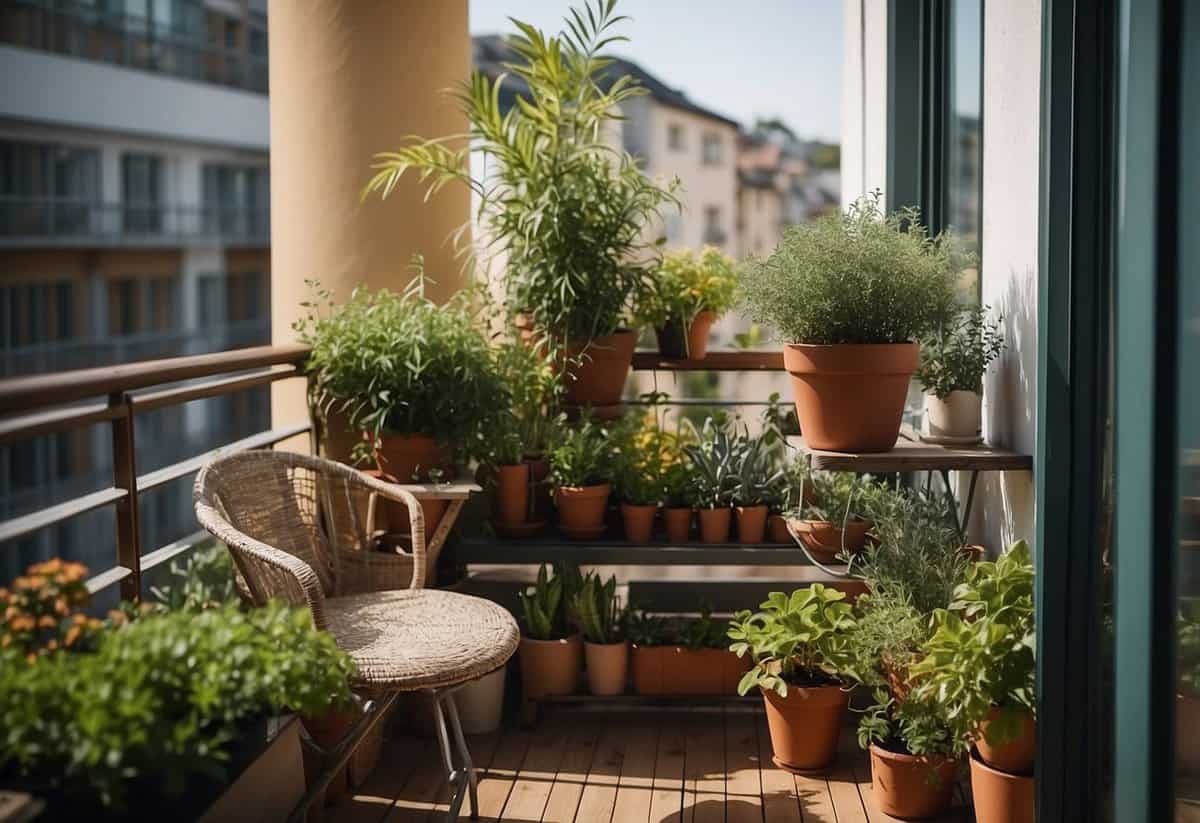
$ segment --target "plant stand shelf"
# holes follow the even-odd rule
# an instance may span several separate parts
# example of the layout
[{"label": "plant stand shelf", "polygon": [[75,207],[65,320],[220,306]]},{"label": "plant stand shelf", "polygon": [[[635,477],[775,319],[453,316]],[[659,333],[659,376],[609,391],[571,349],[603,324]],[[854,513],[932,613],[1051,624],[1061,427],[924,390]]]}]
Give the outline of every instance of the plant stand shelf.
[{"label": "plant stand shelf", "polygon": [[571,541],[556,535],[523,539],[511,539],[482,536],[463,536],[457,543],[456,558],[462,564],[536,564],[553,561],[567,561],[583,566],[609,565],[732,566],[793,566],[810,565],[806,557],[795,545],[779,544],[709,544],[633,543],[617,540]]},{"label": "plant stand shelf", "polygon": [[436,568],[438,558],[454,525],[458,519],[471,495],[482,491],[482,487],[469,477],[463,477],[451,482],[441,483],[416,483],[394,484],[399,488],[411,493],[419,500],[448,500],[447,508],[432,535],[427,535],[426,544],[427,566],[431,569]]}]

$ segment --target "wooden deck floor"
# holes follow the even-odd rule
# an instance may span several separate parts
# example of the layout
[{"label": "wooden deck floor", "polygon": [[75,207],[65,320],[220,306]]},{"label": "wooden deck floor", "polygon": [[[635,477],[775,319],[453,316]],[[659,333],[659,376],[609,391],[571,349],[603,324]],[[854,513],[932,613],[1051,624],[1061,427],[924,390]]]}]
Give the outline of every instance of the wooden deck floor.
[{"label": "wooden deck floor", "polygon": [[[826,776],[798,777],[773,766],[766,725],[761,711],[740,708],[605,712],[567,708],[552,710],[534,730],[507,729],[497,734],[470,740],[473,755],[482,772],[479,789],[482,820],[605,823],[862,823],[894,820],[877,811],[872,800],[870,772],[865,755],[855,746],[849,727],[843,732],[842,749],[836,768]],[[327,810],[326,819],[338,823],[368,823],[440,820],[447,801],[444,774],[433,742],[411,738],[387,740],[380,765],[354,796]],[[964,778],[956,788],[954,806],[944,821],[972,821]]]}]

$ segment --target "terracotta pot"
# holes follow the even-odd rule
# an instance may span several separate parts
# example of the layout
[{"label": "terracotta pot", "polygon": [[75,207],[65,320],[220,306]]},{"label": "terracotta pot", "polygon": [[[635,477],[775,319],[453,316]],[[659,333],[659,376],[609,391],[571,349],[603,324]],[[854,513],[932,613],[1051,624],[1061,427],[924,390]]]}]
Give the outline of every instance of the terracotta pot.
[{"label": "terracotta pot", "polygon": [[766,529],[768,538],[772,543],[789,545],[794,544],[794,540],[788,530],[787,525],[787,518],[780,514],[770,514],[767,519]]},{"label": "terracotta pot", "polygon": [[599,696],[612,696],[624,693],[628,675],[628,643],[623,641],[619,643],[605,644],[585,643],[586,674],[590,693]]},{"label": "terracotta pot", "polygon": [[705,544],[720,544],[729,542],[732,517],[732,509],[725,507],[719,508],[699,508],[698,513],[701,542]]},{"label": "terracotta pot", "polygon": [[607,483],[599,485],[580,487],[561,487],[557,490],[556,501],[559,512],[560,525],[566,534],[574,539],[588,539],[599,536],[605,530],[605,516],[611,485]]},{"label": "terracotta pot", "polygon": [[529,467],[529,474],[531,505],[531,515],[534,520],[543,520],[548,516],[553,503],[550,485],[547,481],[550,473],[550,462],[544,455],[526,455],[523,460]]},{"label": "terracotta pot", "polygon": [[976,823],[1035,823],[1035,811],[1034,779],[1032,775],[1022,775],[1010,774],[990,767],[981,760],[977,751],[972,750],[970,757],[971,789]]},{"label": "terracotta pot", "polygon": [[850,452],[881,452],[893,449],[899,432],[910,380],[919,362],[919,345],[915,343],[896,344],[834,345],[788,344],[784,350],[784,364],[791,377],[798,418],[806,445],[811,448]]},{"label": "terracotta pot", "polygon": [[819,521],[793,519],[790,523],[798,535],[801,542],[818,561],[824,563],[833,563],[844,546],[852,555],[862,549],[872,524],[868,521],[852,520],[847,523],[844,533],[839,524],[826,521]]},{"label": "terracotta pot", "polygon": [[666,533],[666,540],[673,545],[683,545],[689,541],[692,521],[692,509],[688,507],[668,507],[663,509],[663,517]]},{"label": "terracotta pot", "polygon": [[685,359],[700,360],[706,358],[710,329],[719,316],[711,311],[701,311],[686,327],[681,321],[671,321],[656,331],[660,354],[666,359]]},{"label": "terracotta pot", "polygon": [[497,486],[496,491],[496,516],[501,522],[513,524],[526,522],[529,518],[529,486],[530,466],[527,462],[513,465],[502,465],[496,467]]},{"label": "terracotta pot", "polygon": [[626,540],[632,543],[645,544],[651,542],[655,515],[657,511],[657,505],[638,505],[622,503],[621,512]]},{"label": "terracotta pot", "polygon": [[767,505],[758,505],[754,506],[736,506],[738,542],[742,544],[759,544],[764,542],[768,509]]},{"label": "terracotta pot", "polygon": [[610,406],[619,404],[630,369],[637,335],[632,330],[619,330],[613,334],[594,338],[589,344],[581,347],[568,346],[568,353],[570,360],[566,370],[564,399],[567,404],[575,406]]},{"label": "terracotta pot", "polygon": [[956,762],[951,759],[940,755],[918,756],[893,752],[872,744],[870,751],[872,778],[872,792],[879,810],[885,814],[906,819],[922,819],[938,815],[949,807],[955,782]]},{"label": "terracotta pot", "polygon": [[723,694],[723,688],[727,651],[722,649],[690,649],[680,646],[665,647],[663,662],[663,695],[700,695],[709,696]]},{"label": "terracotta pot", "polygon": [[1176,729],[1189,731],[1176,734],[1176,763],[1178,771],[1190,776],[1200,775],[1200,737],[1192,731],[1200,728],[1200,699],[1188,693],[1178,694],[1176,708]]},{"label": "terracotta pot", "polygon": [[[389,534],[411,535],[411,525],[407,505],[390,499],[380,499],[381,511],[377,512],[375,524],[376,530],[382,530]],[[427,541],[433,534],[439,524],[448,506],[449,500],[419,499],[424,517],[425,531]],[[378,470],[363,470],[365,474],[390,483],[399,483],[398,479],[394,476]],[[365,519],[365,511],[361,514]]]},{"label": "terracotta pot", "polygon": [[787,698],[780,697],[774,690],[762,690],[775,763],[788,771],[809,771],[825,769],[831,764],[836,754],[841,728],[848,703],[849,692],[837,686],[824,686],[812,688],[790,687]]},{"label": "terracotta pot", "polygon": [[420,435],[401,435],[384,433],[381,437],[380,447],[376,453],[376,460],[381,470],[396,477],[401,483],[428,482],[430,468],[441,469],[446,480],[453,479],[453,469],[444,449],[431,437]]},{"label": "terracotta pot", "polygon": [[982,725],[976,743],[980,756],[988,765],[995,769],[1012,774],[1031,774],[1034,766],[1036,742],[1036,723],[1031,713],[1024,711],[1021,718],[1022,730],[1020,736],[1010,742],[997,746],[989,745],[986,740],[986,729],[999,713],[1001,709],[993,708]]},{"label": "terracotta pot", "polygon": [[583,646],[580,635],[576,634],[564,639],[541,641],[522,636],[518,651],[521,670],[523,694],[527,700],[552,695],[567,695],[576,692],[582,662]]},{"label": "terracotta pot", "polygon": [[974,391],[952,391],[945,399],[926,393],[924,401],[923,434],[937,438],[969,439],[977,437],[981,430],[981,396]]},{"label": "terracotta pot", "polygon": [[[356,719],[355,713],[350,710],[336,710],[330,709],[317,716],[302,716],[302,722],[308,734],[319,747],[327,751],[336,747],[350,731]],[[325,791],[325,802],[330,805],[347,794],[349,765],[343,766]],[[311,771],[310,779],[314,779],[320,774],[321,768],[319,760],[306,756],[306,771]]]},{"label": "terracotta pot", "polygon": [[663,691],[664,666],[663,665],[666,647],[660,646],[640,646],[635,644],[631,646],[630,661],[634,691],[638,695],[661,695]]}]

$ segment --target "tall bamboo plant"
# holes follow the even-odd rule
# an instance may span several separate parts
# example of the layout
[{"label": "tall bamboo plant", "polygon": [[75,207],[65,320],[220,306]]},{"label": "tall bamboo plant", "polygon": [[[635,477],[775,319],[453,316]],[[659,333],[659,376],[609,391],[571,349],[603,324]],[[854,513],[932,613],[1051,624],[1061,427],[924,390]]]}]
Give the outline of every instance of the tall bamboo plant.
[{"label": "tall bamboo plant", "polygon": [[[571,9],[563,32],[549,37],[532,25],[513,19],[518,32],[507,40],[515,59],[505,64],[506,72],[493,80],[477,70],[468,84],[452,93],[471,125],[467,134],[429,139],[410,137],[400,149],[376,155],[375,173],[363,193],[387,197],[410,170],[427,186],[427,198],[454,181],[468,184],[479,199],[479,221],[490,228],[489,252],[507,258],[502,276],[509,312],[526,315],[540,333],[557,339],[582,342],[617,331],[631,307],[631,298],[645,290],[658,257],[658,243],[647,239],[647,230],[664,206],[675,202],[676,181],[664,188],[645,176],[634,157],[609,145],[605,138],[620,119],[619,105],[647,92],[629,75],[612,78],[604,48],[627,39],[614,31],[627,18],[615,13],[616,0],[590,0],[585,6]],[[470,150],[483,154],[488,174],[473,178],[467,161]],[[505,110],[501,91],[516,91],[514,103]]]}]

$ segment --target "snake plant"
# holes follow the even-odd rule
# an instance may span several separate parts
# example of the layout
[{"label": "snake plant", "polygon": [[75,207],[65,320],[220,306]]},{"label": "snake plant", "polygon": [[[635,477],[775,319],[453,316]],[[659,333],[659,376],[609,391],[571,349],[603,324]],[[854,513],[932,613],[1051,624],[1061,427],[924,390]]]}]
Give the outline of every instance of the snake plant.
[{"label": "snake plant", "polygon": [[563,603],[564,576],[559,574],[550,577],[547,567],[544,563],[539,569],[536,583],[519,594],[527,636],[536,640],[548,640],[555,639],[556,632],[561,626],[561,607]]},{"label": "snake plant", "polygon": [[596,644],[608,644],[618,642],[622,639],[626,616],[621,608],[620,599],[616,593],[616,576],[610,577],[607,582],[602,582],[598,574],[590,572],[584,576],[583,583],[572,604],[572,611],[587,641]]}]

